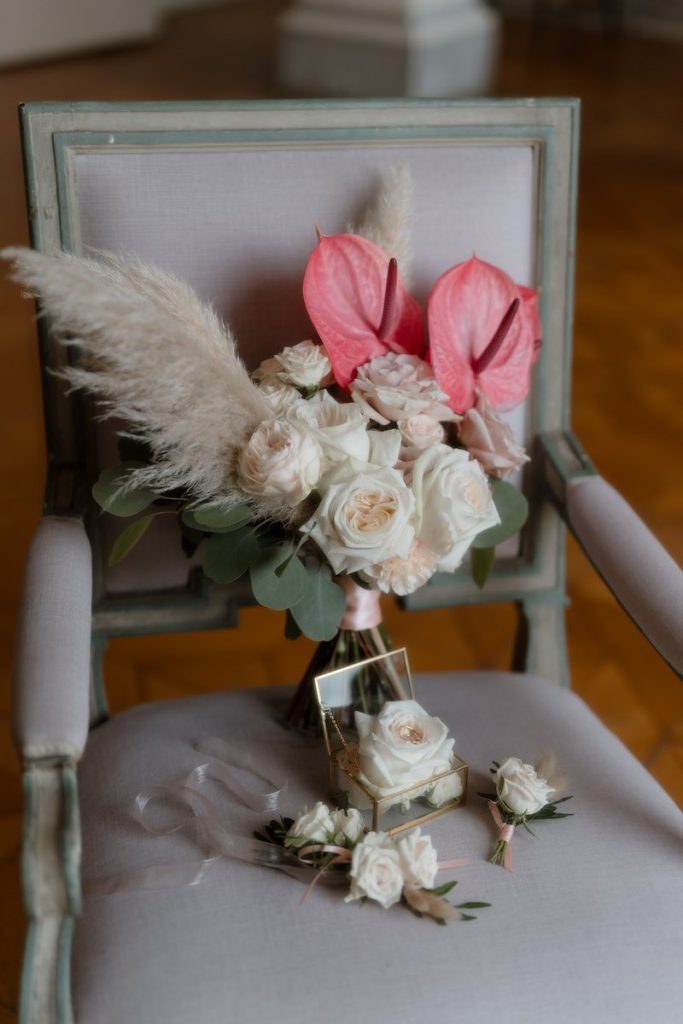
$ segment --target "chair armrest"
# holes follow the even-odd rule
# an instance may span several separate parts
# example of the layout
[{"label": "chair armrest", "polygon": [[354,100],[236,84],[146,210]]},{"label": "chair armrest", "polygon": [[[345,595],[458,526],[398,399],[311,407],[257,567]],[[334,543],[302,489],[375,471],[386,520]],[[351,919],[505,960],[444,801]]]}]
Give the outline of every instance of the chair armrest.
[{"label": "chair armrest", "polygon": [[78,519],[47,516],[41,520],[31,544],[25,569],[18,621],[13,683],[13,735],[20,755],[25,759],[62,758],[76,760],[81,756],[88,733],[89,709],[92,579],[91,548],[83,525]]},{"label": "chair armrest", "polygon": [[562,434],[542,438],[546,456],[546,479],[558,509],[586,554],[619,602],[659,653],[679,675],[683,675],[683,572],[620,494],[599,476],[572,435]]}]

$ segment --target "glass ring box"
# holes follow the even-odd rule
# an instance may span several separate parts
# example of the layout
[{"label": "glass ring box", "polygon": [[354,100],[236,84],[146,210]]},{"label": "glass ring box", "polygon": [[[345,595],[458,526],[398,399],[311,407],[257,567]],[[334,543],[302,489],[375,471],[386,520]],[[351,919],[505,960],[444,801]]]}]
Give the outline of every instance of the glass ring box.
[{"label": "glass ring box", "polygon": [[355,807],[362,812],[367,828],[392,834],[427,821],[461,805],[466,797],[468,764],[454,752],[454,742],[442,720],[428,714],[416,701],[406,650],[402,648],[315,676],[315,690],[329,762],[331,794],[340,807]]}]

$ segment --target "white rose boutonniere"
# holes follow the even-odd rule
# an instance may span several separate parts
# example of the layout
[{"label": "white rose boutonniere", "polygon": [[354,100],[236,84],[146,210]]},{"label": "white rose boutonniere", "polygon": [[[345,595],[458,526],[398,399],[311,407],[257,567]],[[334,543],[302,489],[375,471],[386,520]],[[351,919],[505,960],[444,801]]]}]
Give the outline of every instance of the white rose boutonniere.
[{"label": "white rose boutonniere", "polygon": [[479,794],[488,801],[489,810],[498,829],[498,838],[490,862],[502,865],[508,870],[512,869],[510,844],[516,827],[521,824],[530,832],[527,822],[549,819],[570,817],[570,814],[558,812],[557,806],[572,797],[568,795],[551,801],[552,796],[566,787],[566,780],[555,775],[555,757],[546,754],[536,766],[526,763],[515,757],[509,757],[503,763],[493,762],[491,773],[496,788],[494,793]]},{"label": "white rose boutonniere", "polygon": [[376,717],[356,711],[356,724],[359,736],[358,751],[361,781],[379,798],[392,795],[450,769],[455,740],[449,737],[446,725],[438,718],[428,715],[415,700],[388,701]]},{"label": "white rose boutonniere", "polygon": [[[360,813],[354,808],[333,811],[319,801],[312,810],[304,812],[296,820],[285,818],[273,820],[253,836],[259,843],[254,852],[257,862],[281,868],[300,880],[309,882],[308,892],[321,880],[336,882],[345,875],[351,880],[346,902],[372,900],[386,909],[401,902],[417,915],[430,917],[440,923],[453,919],[472,920],[467,910],[491,906],[484,902],[467,902],[454,906],[445,897],[457,883],[453,881],[434,887],[439,864],[430,836],[422,834],[419,828],[395,838],[383,832],[365,831]],[[468,861],[450,860],[446,866],[454,867]]]}]

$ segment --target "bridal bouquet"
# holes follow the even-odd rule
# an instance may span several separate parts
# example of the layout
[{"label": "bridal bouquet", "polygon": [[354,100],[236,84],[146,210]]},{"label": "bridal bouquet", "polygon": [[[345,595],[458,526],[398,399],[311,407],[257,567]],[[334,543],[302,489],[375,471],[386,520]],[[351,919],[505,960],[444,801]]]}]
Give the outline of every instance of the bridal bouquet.
[{"label": "bridal bouquet", "polygon": [[515,283],[503,270],[475,257],[445,268],[427,298],[425,334],[422,309],[410,294],[401,271],[408,266],[411,183],[404,170],[392,173],[364,222],[353,231],[319,237],[305,270],[302,296],[318,337],[287,345],[249,374],[238,354],[236,339],[186,284],[131,257],[103,253],[92,259],[62,254],[51,258],[29,250],[4,250],[18,280],[41,301],[55,335],[78,350],[78,360],[62,372],[68,384],[96,396],[104,413],[127,423],[120,439],[121,463],[104,468],[92,491],[104,512],[133,520],[119,535],[109,556],[111,565],[129,554],[158,516],[173,515],[178,521],[184,551],[191,556],[201,544],[202,571],[215,582],[228,585],[247,574],[256,602],[287,613],[286,633],[325,642],[311,665],[307,680],[320,668],[386,651],[378,594],[407,595],[425,584],[435,572],[455,572],[469,551],[475,582],[483,586],[499,543],[517,532],[528,514],[522,493],[504,478],[528,460],[500,414],[524,399],[541,337],[536,292]]}]

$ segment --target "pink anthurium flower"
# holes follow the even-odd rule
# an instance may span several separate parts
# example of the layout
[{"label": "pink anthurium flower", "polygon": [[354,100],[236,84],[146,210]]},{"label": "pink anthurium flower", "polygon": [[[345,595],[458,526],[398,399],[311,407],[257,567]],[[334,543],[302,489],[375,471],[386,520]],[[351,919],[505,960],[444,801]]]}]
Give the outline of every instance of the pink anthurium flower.
[{"label": "pink anthurium flower", "polygon": [[522,401],[528,392],[531,367],[540,347],[540,324],[537,292],[516,284],[505,272],[490,264],[473,257],[447,270],[436,282],[429,297],[428,314],[430,345],[429,358],[435,377],[441,388],[449,397],[449,405],[455,412],[466,413],[475,403],[478,388],[495,408],[509,408]]},{"label": "pink anthurium flower", "polygon": [[422,317],[419,305],[406,291],[397,269],[396,261],[371,242],[357,235],[347,233],[321,237],[308,262],[303,281],[303,296],[308,313],[323,343],[338,383],[347,388],[359,366],[390,351],[421,355],[423,347]]}]

